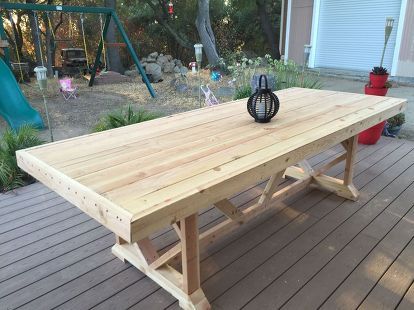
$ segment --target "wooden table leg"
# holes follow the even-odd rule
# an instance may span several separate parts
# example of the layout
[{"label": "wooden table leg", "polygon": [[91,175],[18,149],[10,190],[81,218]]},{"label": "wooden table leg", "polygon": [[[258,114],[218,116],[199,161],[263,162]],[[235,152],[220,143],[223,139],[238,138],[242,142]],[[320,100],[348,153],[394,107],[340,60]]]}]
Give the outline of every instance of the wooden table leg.
[{"label": "wooden table leg", "polygon": [[[199,241],[198,218],[198,214],[196,213],[180,221],[181,237],[182,237],[181,241],[182,253],[181,251],[182,263],[183,287],[184,292],[190,297],[192,305],[197,309],[210,309],[210,306],[200,286],[200,256]],[[189,307],[180,302],[180,306],[184,309]]]},{"label": "wooden table leg", "polygon": [[182,261],[183,283],[183,287],[185,292],[190,295],[197,290],[200,286],[199,252],[199,247],[198,218],[198,214],[194,214],[182,220],[181,220],[180,224],[182,237]]},{"label": "wooden table leg", "polygon": [[206,310],[211,308],[209,303],[205,296],[203,291],[200,286],[200,267],[198,221],[198,214],[194,214],[180,221],[180,228],[181,239],[180,250],[182,247],[182,273],[170,266],[163,256],[160,257],[149,238],[145,238],[136,243],[130,244],[118,237],[116,243],[112,249],[113,254],[124,261],[128,261],[171,294],[178,299],[180,305],[183,309],[194,310]]},{"label": "wooden table leg", "polygon": [[[311,183],[321,189],[327,190],[347,199],[354,200],[358,200],[359,193],[353,183],[354,165],[358,142],[358,136],[354,136],[341,143],[346,150],[346,154],[340,155],[314,172],[310,166],[301,164],[300,167],[293,166],[288,168],[285,173],[285,175],[299,180],[305,180],[310,177],[312,179]],[[344,179],[342,180],[322,174],[345,159],[345,166]]]}]

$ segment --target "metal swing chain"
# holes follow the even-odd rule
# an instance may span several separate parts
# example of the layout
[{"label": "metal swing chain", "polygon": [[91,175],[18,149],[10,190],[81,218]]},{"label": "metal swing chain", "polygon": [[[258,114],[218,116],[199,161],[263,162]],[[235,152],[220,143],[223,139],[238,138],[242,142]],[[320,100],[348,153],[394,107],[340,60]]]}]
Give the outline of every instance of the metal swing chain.
[{"label": "metal swing chain", "polygon": [[41,63],[44,68],[44,62],[43,57],[42,46],[41,42],[39,26],[38,21],[38,17],[36,12],[34,12],[34,16],[36,28],[36,32],[38,40],[38,44],[40,53]]},{"label": "metal swing chain", "polygon": [[108,67],[107,61],[108,63],[106,49],[103,33],[103,27],[104,29],[103,22],[102,14],[99,14],[100,23],[101,33],[101,38],[103,45],[103,49],[104,63],[104,67],[106,71]]},{"label": "metal swing chain", "polygon": [[89,60],[87,48],[85,35],[84,28],[84,18],[83,13],[80,14],[81,26],[82,34],[84,47],[86,58],[87,66],[89,70]]}]

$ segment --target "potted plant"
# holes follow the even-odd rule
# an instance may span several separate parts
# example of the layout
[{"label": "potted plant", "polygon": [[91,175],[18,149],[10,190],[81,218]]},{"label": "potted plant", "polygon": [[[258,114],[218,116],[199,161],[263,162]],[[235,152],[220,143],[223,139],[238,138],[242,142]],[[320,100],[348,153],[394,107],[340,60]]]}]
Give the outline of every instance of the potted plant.
[{"label": "potted plant", "polygon": [[384,88],[386,83],[388,79],[389,73],[388,75],[387,69],[381,66],[379,67],[374,67],[370,73],[370,84],[372,88],[377,88],[381,89]]},{"label": "potted plant", "polygon": [[370,84],[366,84],[365,87],[365,94],[367,95],[386,96],[388,89],[392,87],[392,85],[391,83],[387,81],[384,86],[385,87],[380,88],[376,88],[374,87]]},{"label": "potted plant", "polygon": [[398,135],[402,127],[402,126],[405,122],[405,115],[404,113],[400,113],[392,117],[387,120],[386,129],[387,136],[389,135],[396,136]]},{"label": "potted plant", "polygon": [[389,75],[386,68],[383,67],[383,62],[386,48],[393,28],[394,19],[391,17],[387,17],[386,19],[385,30],[385,37],[384,44],[382,52],[382,55],[379,67],[375,67],[373,68],[371,73],[370,74],[370,84],[375,88],[382,88],[384,87]]},{"label": "potted plant", "polygon": [[[365,94],[381,96],[385,96],[391,84],[387,82],[389,74],[388,75],[387,69],[383,67],[383,63],[385,52],[387,45],[389,39],[393,28],[394,19],[391,17],[387,17],[385,27],[385,38],[380,65],[379,67],[374,67],[370,73],[370,83],[365,85]],[[362,131],[359,135],[358,139],[359,143],[366,144],[375,144],[380,138],[385,126],[386,121],[384,121],[366,130]]]}]

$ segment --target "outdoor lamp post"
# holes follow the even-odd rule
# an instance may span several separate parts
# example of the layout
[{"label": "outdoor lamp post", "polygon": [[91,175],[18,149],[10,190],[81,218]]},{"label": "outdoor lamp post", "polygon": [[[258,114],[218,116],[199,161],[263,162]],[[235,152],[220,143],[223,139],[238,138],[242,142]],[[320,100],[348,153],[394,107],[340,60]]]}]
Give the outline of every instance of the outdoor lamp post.
[{"label": "outdoor lamp post", "polygon": [[308,67],[309,58],[311,50],[311,45],[306,44],[305,46],[304,44],[304,57],[303,70]]},{"label": "outdoor lamp post", "polygon": [[389,39],[392,31],[393,30],[394,18],[392,17],[386,17],[385,30],[385,36],[384,47],[381,59],[380,66],[381,68],[383,64],[384,54],[385,56],[385,50]]},{"label": "outdoor lamp post", "polygon": [[43,66],[39,66],[34,69],[34,70],[38,84],[42,94],[47,121],[50,135],[50,138],[52,142],[54,141],[52,128],[51,126],[48,109],[46,98],[44,91],[47,90],[47,70],[48,69]]},{"label": "outdoor lamp post", "polygon": [[198,75],[199,85],[198,89],[199,93],[199,105],[201,109],[201,77],[200,73],[202,60],[202,51],[203,45],[198,43],[194,45],[195,53],[196,60],[198,68]]},{"label": "outdoor lamp post", "polygon": [[42,90],[42,91],[47,89],[47,68],[46,68],[43,66],[39,66],[35,68],[34,71],[36,73],[36,77],[40,90]]}]

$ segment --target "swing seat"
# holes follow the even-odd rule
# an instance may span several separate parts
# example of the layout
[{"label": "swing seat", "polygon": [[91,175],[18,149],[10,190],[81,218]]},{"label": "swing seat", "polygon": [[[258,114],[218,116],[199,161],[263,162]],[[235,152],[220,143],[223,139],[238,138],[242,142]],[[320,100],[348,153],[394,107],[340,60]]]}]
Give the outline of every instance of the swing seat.
[{"label": "swing seat", "polygon": [[215,96],[211,90],[208,85],[201,85],[200,87],[204,94],[206,99],[205,100],[206,105],[209,106],[218,105],[219,103],[219,101]]},{"label": "swing seat", "polygon": [[72,84],[72,80],[68,78],[67,79],[63,79],[59,80],[60,86],[60,91],[66,101],[72,98],[75,99],[77,98],[77,87],[73,87]]}]

